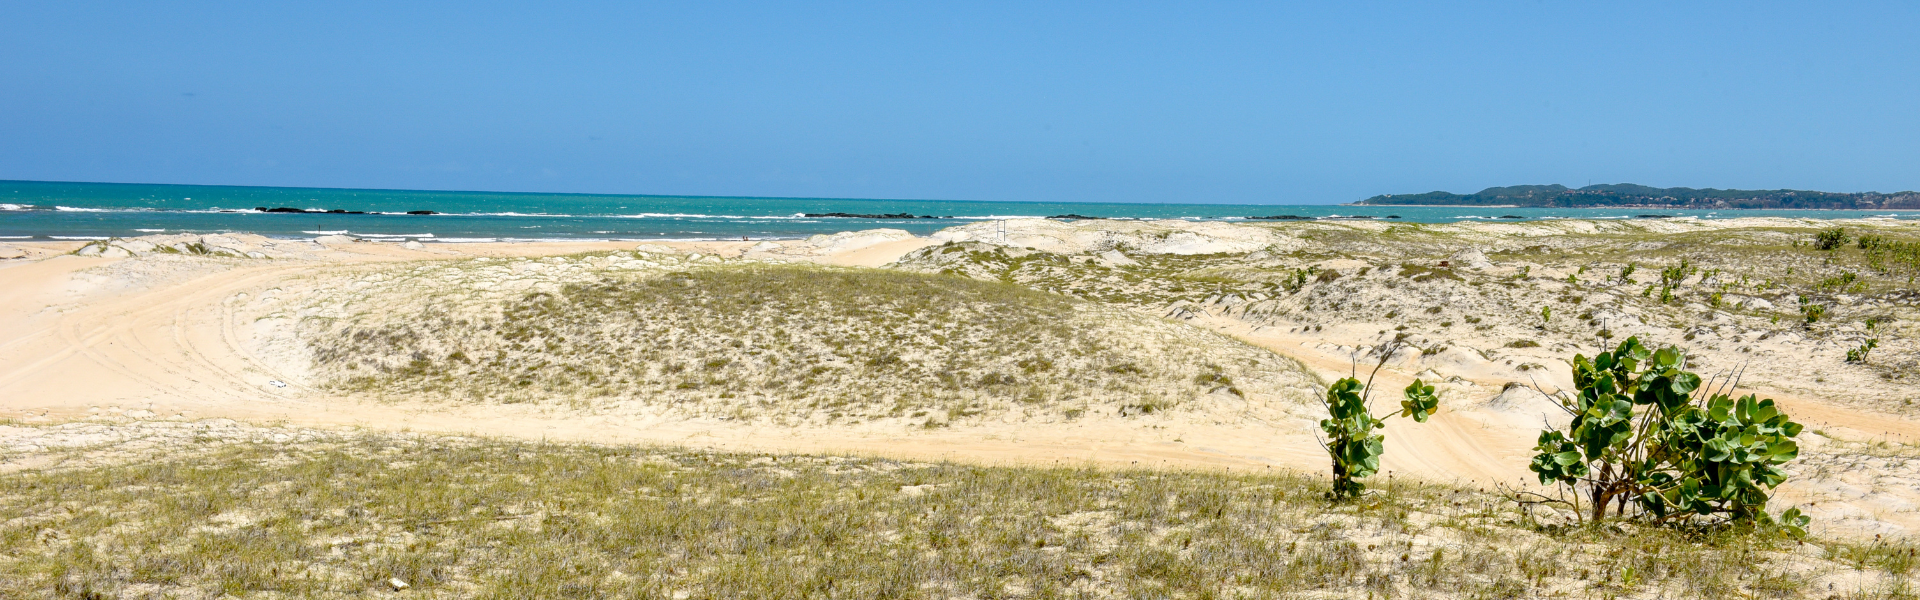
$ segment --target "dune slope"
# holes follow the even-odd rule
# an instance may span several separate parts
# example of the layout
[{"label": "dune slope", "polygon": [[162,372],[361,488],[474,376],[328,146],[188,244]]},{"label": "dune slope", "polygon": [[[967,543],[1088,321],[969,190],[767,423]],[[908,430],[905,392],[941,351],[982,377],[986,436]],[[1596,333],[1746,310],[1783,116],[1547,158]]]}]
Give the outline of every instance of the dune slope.
[{"label": "dune slope", "polygon": [[1313,380],[1290,360],[1219,335],[1120,310],[1001,283],[891,271],[756,264],[604,272],[558,288],[516,295],[467,296],[438,293],[439,270],[486,269],[484,264],[447,264],[415,273],[360,301],[350,316],[308,318],[302,336],[312,349],[317,375],[336,391],[490,403],[546,403],[598,409],[667,408],[688,415],[818,421],[909,419],[928,426],[1011,411],[1053,419],[1255,404],[1311,405]]}]

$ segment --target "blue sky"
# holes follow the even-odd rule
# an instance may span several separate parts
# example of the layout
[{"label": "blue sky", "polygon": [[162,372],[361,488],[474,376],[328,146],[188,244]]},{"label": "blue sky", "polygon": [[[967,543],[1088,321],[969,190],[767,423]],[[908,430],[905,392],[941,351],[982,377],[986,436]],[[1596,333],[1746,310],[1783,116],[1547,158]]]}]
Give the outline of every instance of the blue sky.
[{"label": "blue sky", "polygon": [[0,179],[522,191],[1058,201],[1329,203],[1375,195],[1539,183],[1897,191],[1920,185],[1920,3],[1616,3],[1543,1],[1482,3],[933,3],[74,2],[0,5]]}]

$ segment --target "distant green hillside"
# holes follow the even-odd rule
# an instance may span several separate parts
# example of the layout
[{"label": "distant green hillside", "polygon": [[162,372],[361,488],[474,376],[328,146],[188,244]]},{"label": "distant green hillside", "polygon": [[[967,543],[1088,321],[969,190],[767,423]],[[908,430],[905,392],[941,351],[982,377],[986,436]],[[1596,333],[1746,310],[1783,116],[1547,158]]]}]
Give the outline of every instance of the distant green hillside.
[{"label": "distant green hillside", "polygon": [[1844,193],[1792,190],[1750,190],[1675,188],[1661,188],[1632,184],[1598,184],[1575,189],[1555,185],[1528,185],[1488,188],[1472,194],[1457,194],[1441,191],[1418,194],[1391,194],[1372,197],[1359,202],[1366,205],[1506,205],[1534,207],[1629,207],[1708,208],[1858,209],[1920,209],[1920,193],[1910,191],[1884,194],[1876,192]]}]

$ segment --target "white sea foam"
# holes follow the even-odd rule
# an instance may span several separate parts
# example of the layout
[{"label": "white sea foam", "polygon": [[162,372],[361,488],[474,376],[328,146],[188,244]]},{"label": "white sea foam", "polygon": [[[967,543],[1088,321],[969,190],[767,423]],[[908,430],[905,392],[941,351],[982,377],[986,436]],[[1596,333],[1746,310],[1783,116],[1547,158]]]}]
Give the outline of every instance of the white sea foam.
[{"label": "white sea foam", "polygon": [[34,236],[0,236],[0,239],[30,239]]},{"label": "white sea foam", "polygon": [[660,218],[665,219],[723,219],[746,220],[783,220],[806,219],[805,213],[795,213],[791,215],[736,215],[714,214],[684,213],[640,213],[636,214],[588,215],[600,217],[634,219]]},{"label": "white sea foam", "polygon": [[33,207],[31,205],[27,205],[7,203],[0,203],[0,210],[9,211],[13,211],[26,210]]},{"label": "white sea foam", "polygon": [[359,237],[376,238],[433,238],[434,234],[430,233],[412,234],[384,234],[363,233],[357,234]]},{"label": "white sea foam", "polygon": [[53,239],[60,240],[80,240],[93,241],[106,240],[111,238],[100,236],[48,236]]},{"label": "white sea foam", "polygon": [[750,217],[735,215],[717,215],[682,213],[641,213],[632,215],[612,215],[621,218],[709,218],[732,219],[761,218],[784,218],[782,217]]},{"label": "white sea foam", "polygon": [[111,209],[91,208],[82,208],[62,206],[55,205],[55,210],[65,212],[123,212]]},{"label": "white sea foam", "polygon": [[327,230],[309,230],[301,232],[303,233],[315,235],[344,235],[349,233],[349,230],[326,231]]},{"label": "white sea foam", "polygon": [[135,229],[134,231],[146,233],[159,233],[167,231],[166,229]]}]

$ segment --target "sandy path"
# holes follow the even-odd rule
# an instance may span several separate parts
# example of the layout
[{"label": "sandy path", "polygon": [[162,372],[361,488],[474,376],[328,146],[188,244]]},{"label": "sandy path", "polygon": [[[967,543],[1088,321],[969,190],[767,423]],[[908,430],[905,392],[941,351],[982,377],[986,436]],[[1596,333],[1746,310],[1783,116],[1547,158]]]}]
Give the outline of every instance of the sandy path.
[{"label": "sandy path", "polygon": [[[1521,483],[1533,479],[1526,467],[1533,453],[1532,448],[1540,427],[1537,420],[1444,401],[1441,409],[1424,424],[1400,417],[1389,421],[1385,432],[1388,451],[1382,461],[1382,472],[1411,474],[1427,479],[1485,485],[1491,482]],[[1398,410],[1400,390],[1410,384],[1416,376],[1390,367],[1373,372],[1370,365],[1356,365],[1347,355],[1330,353],[1302,345],[1322,340],[1281,334],[1271,329],[1259,329],[1233,319],[1201,319],[1197,324],[1296,359],[1330,382],[1356,372],[1364,383],[1371,377],[1376,390],[1373,403],[1376,414]],[[1505,381],[1478,381],[1490,396],[1501,388]]]},{"label": "sandy path", "polygon": [[[245,350],[241,322],[227,300],[242,292],[255,293],[322,265],[300,261],[278,261],[183,277],[158,286],[89,298],[63,311],[7,324],[8,346],[0,355],[0,410],[15,414],[74,417],[133,409],[165,416],[218,417],[303,424],[621,443],[668,443],[751,451],[845,452],[917,458],[1032,464],[1092,462],[1101,464],[1261,468],[1277,465],[1324,471],[1323,450],[1298,424],[1162,424],[1158,426],[1108,423],[1042,427],[1008,424],[904,435],[897,428],[807,429],[553,413],[523,407],[401,406],[322,396],[296,386],[275,388],[268,381],[299,381]],[[1387,471],[1446,481],[1520,480],[1532,436],[1470,412],[1448,411],[1419,427],[1390,427]],[[67,257],[39,263],[16,279],[44,295],[81,270],[108,264],[111,260]],[[436,257],[559,254],[608,249],[601,244],[541,245],[475,245],[433,253]],[[835,258],[842,264],[880,264],[932,242],[918,238],[868,247]],[[1323,357],[1256,334],[1243,337],[1290,355],[1300,356],[1329,379],[1345,374],[1345,358]],[[355,244],[343,250],[337,262],[426,258],[420,253],[385,244]],[[1383,370],[1381,384],[1401,388],[1410,377]],[[22,307],[21,290],[6,298],[8,307]]]},{"label": "sandy path", "polygon": [[[268,377],[227,338],[229,333],[218,318],[222,299],[238,291],[260,286],[298,272],[298,265],[273,265],[238,269],[196,277],[157,289],[114,294],[49,314],[32,315],[5,328],[15,335],[0,353],[0,394],[11,408],[59,409],[82,405],[151,403],[156,409],[277,399],[278,394],[262,389]],[[100,260],[64,257],[47,262],[55,266],[84,268]],[[65,274],[58,268],[47,275]]]},{"label": "sandy path", "polygon": [[[268,380],[297,381],[248,353],[238,337],[245,334],[222,303],[236,294],[271,287],[271,283],[331,264],[376,261],[566,254],[626,248],[626,243],[590,243],[433,245],[427,253],[379,243],[342,245],[329,262],[275,261],[176,277],[149,287],[83,286],[74,281],[82,271],[111,264],[116,260],[65,256],[36,261],[9,261],[0,271],[8,285],[0,287],[0,408],[14,413],[40,411],[73,414],[91,407],[148,407],[159,413],[235,408],[291,402],[309,395],[304,389],[270,387]],[[1389,428],[1393,442],[1414,451],[1389,454],[1388,467],[1462,479],[1511,478],[1525,474],[1483,465],[1513,465],[1512,457],[1528,453],[1537,422],[1471,408],[1449,407],[1426,426]],[[1808,425],[1859,437],[1920,440],[1920,422],[1769,392]],[[1348,356],[1317,350],[1311,345],[1324,339],[1255,328],[1231,319],[1209,319],[1199,324],[1299,359],[1329,380],[1346,375],[1352,366]],[[829,263],[862,266],[884,264],[905,253],[935,243],[924,237],[869,246],[826,258]],[[1507,380],[1464,371],[1460,375],[1480,386],[1482,396],[1494,394]],[[1389,367],[1380,371],[1381,389],[1398,390],[1414,376]],[[708,252],[737,253],[747,245],[737,242],[674,244]],[[1273,440],[1258,441],[1211,440],[1247,453]],[[284,418],[295,417],[283,410],[270,410]]]},{"label": "sandy path", "polygon": [[[1798,421],[1812,428],[1825,430],[1850,438],[1884,439],[1909,443],[1920,442],[1920,421],[1795,395],[1771,389],[1749,389],[1742,387],[1740,393],[1756,393],[1765,398],[1771,398]],[[1233,319],[1207,318],[1198,324],[1300,360],[1329,380],[1347,376],[1351,367],[1348,355],[1316,350],[1314,344],[1329,341],[1323,337],[1292,335],[1271,328],[1256,328]],[[1445,373],[1459,376],[1477,385],[1487,397],[1498,392],[1510,379],[1482,371],[1456,370]],[[1415,375],[1389,366],[1380,370],[1383,389],[1394,393],[1412,381]],[[1544,376],[1538,382],[1550,393],[1560,389]],[[1528,430],[1538,432],[1537,421],[1531,421]],[[1534,436],[1528,435],[1524,441],[1531,448]],[[1443,407],[1444,414],[1454,407]],[[1368,369],[1362,365],[1362,375]]]},{"label": "sandy path", "polygon": [[[1458,375],[1474,384],[1461,396],[1450,397],[1426,425],[1396,418],[1384,429],[1388,451],[1382,461],[1383,473],[1401,472],[1430,480],[1447,481],[1482,487],[1495,482],[1511,487],[1538,489],[1533,474],[1527,469],[1542,422],[1539,413],[1493,406],[1485,400],[1499,392],[1509,379],[1470,369],[1448,372],[1442,374]],[[1854,535],[1880,534],[1909,535],[1920,530],[1920,487],[1914,479],[1915,460],[1835,455],[1812,451],[1803,452],[1800,469],[1812,476],[1789,481],[1776,491],[1778,501],[1803,506],[1815,518],[1817,530]],[[1743,390],[1771,398],[1808,429],[1836,439],[1911,442],[1920,439],[1920,422],[1770,390]],[[1347,355],[1315,348],[1330,340],[1256,327],[1232,319],[1205,317],[1195,323],[1295,358],[1328,380],[1347,376],[1354,367]],[[1375,413],[1387,412],[1397,405],[1398,392],[1416,376],[1391,366],[1379,370],[1375,384],[1384,391],[1375,396]],[[1828,443],[1805,435],[1802,446],[1813,449]],[[1296,467],[1315,467],[1310,460],[1291,464]],[[1553,384],[1543,383],[1549,393],[1558,390]],[[1364,382],[1369,368],[1359,368]]]},{"label": "sandy path", "polygon": [[[1277,464],[1318,464],[1321,451],[1310,438],[1282,434],[1280,425],[1134,424],[1099,423],[1052,427],[1005,424],[902,435],[898,427],[838,428],[789,428],[731,423],[554,413],[531,407],[380,404],[322,395],[298,386],[299,374],[277,371],[272,360],[253,355],[243,341],[248,329],[235,305],[238,294],[257,295],[284,282],[336,265],[380,261],[567,254],[632,247],[628,244],[462,244],[407,250],[391,243],[338,245],[325,261],[228,262],[204,272],[182,271],[147,284],[128,286],[75,284],[100,277],[90,272],[126,260],[64,256],[41,261],[8,263],[0,274],[9,283],[0,294],[0,417],[55,420],[108,414],[200,418],[218,417],[322,426],[345,426],[608,443],[667,443],[738,450],[832,452],[1022,464],[1082,463],[1260,468]],[[823,258],[834,265],[878,265],[935,242],[919,238],[868,246]],[[709,253],[738,253],[743,243],[674,244]],[[282,389],[270,381],[295,382]]]}]

